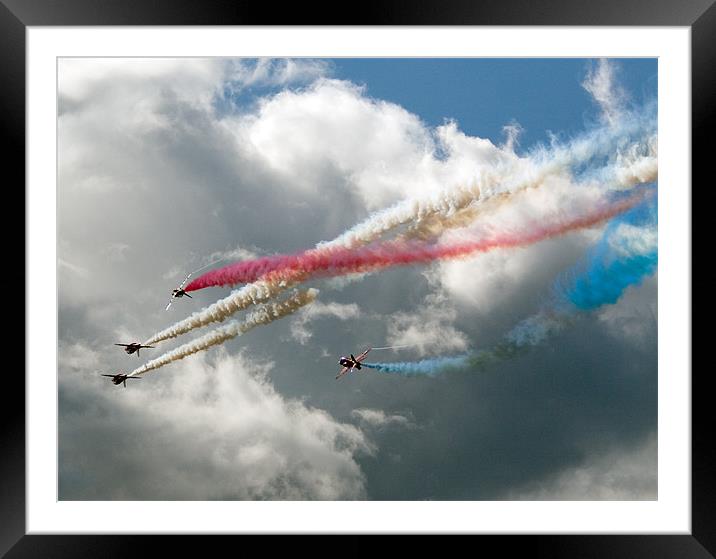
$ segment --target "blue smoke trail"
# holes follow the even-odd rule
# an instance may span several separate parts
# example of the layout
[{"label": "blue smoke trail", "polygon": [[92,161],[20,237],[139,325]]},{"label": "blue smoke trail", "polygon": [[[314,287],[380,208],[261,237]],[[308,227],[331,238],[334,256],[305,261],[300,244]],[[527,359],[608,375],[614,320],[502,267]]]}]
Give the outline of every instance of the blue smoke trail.
[{"label": "blue smoke trail", "polygon": [[[638,285],[642,280],[655,272],[658,264],[658,251],[656,243],[657,208],[657,197],[653,196],[631,210],[612,220],[598,243],[589,253],[584,263],[571,272],[571,278],[566,273],[555,285],[555,292],[560,300],[567,301],[579,310],[586,311],[593,310],[607,304],[614,304],[629,286]],[[574,277],[577,269],[580,273]]]},{"label": "blue smoke trail", "polygon": [[493,364],[522,355],[541,342],[550,334],[556,332],[571,321],[571,316],[543,312],[522,321],[506,335],[505,339],[490,349],[485,349],[463,355],[439,357],[410,362],[376,363],[363,363],[362,366],[383,372],[411,376],[423,375],[428,376],[437,376],[446,372],[469,369],[475,371],[484,369]]},{"label": "blue smoke trail", "polygon": [[[585,262],[563,275],[555,284],[554,290],[557,296],[553,311],[543,311],[520,322],[505,336],[504,340],[491,349],[455,356],[438,357],[412,362],[374,363],[362,363],[365,367],[383,372],[411,376],[419,375],[434,376],[453,370],[479,370],[498,362],[513,358],[526,352],[566,326],[573,320],[575,310],[588,311],[617,301],[627,287],[637,284],[656,270],[658,258],[656,240],[657,208],[656,196],[652,196],[644,202],[611,221],[597,244],[587,255]],[[564,301],[570,305],[565,308]]]},{"label": "blue smoke trail", "polygon": [[464,368],[469,362],[469,355],[460,355],[458,356],[432,358],[419,361],[411,362],[381,363],[363,363],[362,366],[380,371],[386,373],[394,373],[406,376],[423,375],[434,376],[447,369],[457,369]]}]

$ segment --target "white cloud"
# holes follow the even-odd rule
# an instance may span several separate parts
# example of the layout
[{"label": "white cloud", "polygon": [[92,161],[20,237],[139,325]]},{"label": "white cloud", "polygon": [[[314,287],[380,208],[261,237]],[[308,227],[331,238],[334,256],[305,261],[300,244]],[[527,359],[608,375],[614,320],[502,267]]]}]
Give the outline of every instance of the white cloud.
[{"label": "white cloud", "polygon": [[366,408],[352,410],[351,415],[359,420],[363,424],[376,428],[382,428],[390,426],[398,426],[404,428],[412,428],[416,426],[405,416],[398,414],[388,414],[382,410]]},{"label": "white cloud", "polygon": [[299,59],[275,59],[261,58],[256,60],[235,59],[228,62],[227,79],[231,88],[236,92],[248,87],[272,86],[274,87],[308,83],[318,78],[329,74],[331,67],[329,63],[323,60]]},{"label": "white cloud", "polygon": [[457,317],[457,311],[449,306],[444,298],[437,295],[430,295],[419,307],[419,311],[412,313],[402,312],[393,314],[390,318],[388,325],[388,345],[407,345],[412,346],[422,355],[429,353],[440,353],[446,351],[461,350],[466,349],[469,343],[467,336],[454,327],[453,323]]},{"label": "white cloud", "polygon": [[658,327],[658,315],[657,294],[658,286],[657,273],[646,279],[641,284],[628,287],[619,299],[616,304],[604,306],[597,312],[597,316],[601,323],[605,325],[609,333],[618,339],[632,344],[637,348],[652,350]]},{"label": "white cloud", "polygon": [[[551,283],[559,272],[574,262],[584,249],[599,237],[599,227],[591,230],[582,230],[561,235],[524,247],[491,250],[461,259],[440,261],[429,276],[432,282],[441,288],[441,293],[462,310],[479,315],[485,315],[506,305],[513,305],[534,293],[541,293],[542,301],[547,300]],[[567,215],[575,215],[593,206],[600,195],[599,189],[586,185],[576,186],[567,175],[549,178],[542,187],[525,190],[509,198],[509,203],[500,201],[488,212],[479,215],[470,229],[475,236],[487,238],[509,235],[520,237],[520,232],[539,230],[543,225]],[[442,237],[446,242],[452,239],[459,241],[464,232],[458,230],[446,232]],[[530,313],[534,311],[526,308],[525,312]]]},{"label": "white cloud", "polygon": [[61,355],[61,388],[75,391],[75,398],[92,400],[93,404],[79,412],[67,413],[61,417],[60,449],[65,478],[71,480],[84,472],[90,471],[93,487],[64,485],[60,493],[66,498],[227,500],[232,499],[353,499],[365,497],[365,479],[355,459],[357,454],[372,452],[372,447],[361,431],[354,426],[338,423],[329,414],[278,394],[268,379],[270,364],[257,364],[240,355],[231,357],[222,352],[213,362],[202,357],[174,365],[161,373],[161,383],[145,378],[126,389],[114,387],[101,377],[78,393],[77,377],[87,364],[78,362],[79,348],[71,347]]},{"label": "white cloud", "polygon": [[168,271],[163,274],[162,273],[162,278],[166,280],[177,278],[183,271],[180,267],[175,265],[171,267]]},{"label": "white cloud", "polygon": [[[221,59],[183,58],[60,58],[58,62],[58,93],[74,103],[96,100],[106,100],[111,94],[112,86],[116,84],[116,94],[123,96],[126,103],[134,103],[145,97],[143,93],[149,88],[156,94],[167,84],[176,92],[184,92],[185,98],[209,100],[219,79],[223,76],[225,70]],[[147,106],[138,105],[136,113],[142,113]]]},{"label": "white cloud", "polygon": [[632,449],[620,448],[589,456],[582,464],[562,471],[549,481],[541,482],[525,490],[511,491],[505,498],[511,500],[656,500],[658,487],[657,468],[657,435],[653,433]]},{"label": "white cloud", "polygon": [[66,342],[60,342],[58,350],[58,358],[62,369],[76,371],[88,371],[92,369],[96,369],[100,364],[100,354],[85,343],[81,342],[68,343]]},{"label": "white cloud", "polygon": [[602,111],[602,118],[610,124],[616,124],[620,117],[624,107],[625,97],[625,92],[617,83],[615,79],[616,67],[614,62],[607,59],[600,59],[597,64],[596,68],[591,68],[582,85],[589,92],[600,107]]},{"label": "white cloud", "polygon": [[[455,121],[433,129],[398,105],[369,98],[364,90],[346,81],[322,79],[331,69],[306,61],[231,63],[217,59],[170,60],[62,59],[59,66],[58,238],[61,357],[61,484],[88,498],[188,498],[360,498],[366,495],[365,481],[355,458],[373,447],[357,427],[339,423],[328,413],[276,393],[263,368],[242,357],[196,358],[174,365],[124,391],[98,378],[95,383],[75,382],[90,369],[129,359],[118,347],[113,354],[84,354],[84,347],[68,342],[84,335],[89,347],[144,338],[184,312],[192,312],[216,298],[218,288],[203,291],[164,312],[169,292],[188,272],[219,255],[239,259],[276,251],[300,250],[342,232],[376,209],[408,196],[431,195],[509,170],[517,177],[531,176],[533,163],[513,153],[518,128],[508,128],[504,147],[463,133]],[[458,262],[441,262],[427,271],[433,296],[414,312],[398,312],[388,321],[388,344],[416,343],[421,352],[464,350],[469,337],[455,325],[467,315],[516,309],[525,294],[544,293],[556,271],[569,264],[593,237],[586,233],[520,250],[495,252]],[[359,316],[357,305],[314,304],[290,326],[295,339],[305,344],[333,319]],[[306,86],[260,99],[255,112],[220,114],[213,103],[227,88]],[[557,210],[571,199],[535,192],[522,204],[480,222],[484,229],[514,223],[534,209]],[[330,404],[336,416],[361,405],[353,416],[363,426],[404,425],[400,416],[334,397]],[[655,159],[625,151],[625,183],[650,173]],[[325,383],[308,385],[310,365],[296,366],[294,393],[319,393]],[[257,354],[269,354],[278,361],[275,338],[251,338]],[[606,314],[601,317],[618,332],[639,322]],[[396,308],[413,310],[410,289],[391,299]],[[353,289],[362,274],[332,282]],[[491,326],[475,320],[469,334]],[[235,251],[217,252],[217,247],[235,247]],[[117,251],[101,252],[114,244]]]},{"label": "white cloud", "polygon": [[253,259],[259,257],[258,253],[252,250],[240,246],[229,250],[213,252],[207,259],[210,262],[216,262],[225,260],[240,261]]},{"label": "white cloud", "polygon": [[360,317],[360,310],[357,304],[342,304],[334,302],[326,303],[316,301],[311,305],[301,310],[291,322],[291,333],[293,338],[301,344],[304,345],[314,336],[308,326],[311,322],[319,318],[328,317],[336,318],[343,321],[354,319]]},{"label": "white cloud", "polygon": [[256,115],[240,118],[232,123],[239,144],[251,146],[253,156],[262,160],[287,183],[306,192],[315,194],[326,178],[339,177],[355,192],[366,207],[376,208],[399,199],[408,192],[425,191],[436,183],[424,171],[432,162],[433,142],[430,133],[417,117],[395,104],[369,99],[361,88],[345,81],[320,79],[304,91],[284,91],[264,101]]},{"label": "white cloud", "polygon": [[618,255],[622,256],[645,255],[656,251],[658,247],[658,235],[655,227],[644,227],[636,226],[626,223],[620,223],[609,239],[610,246]]}]

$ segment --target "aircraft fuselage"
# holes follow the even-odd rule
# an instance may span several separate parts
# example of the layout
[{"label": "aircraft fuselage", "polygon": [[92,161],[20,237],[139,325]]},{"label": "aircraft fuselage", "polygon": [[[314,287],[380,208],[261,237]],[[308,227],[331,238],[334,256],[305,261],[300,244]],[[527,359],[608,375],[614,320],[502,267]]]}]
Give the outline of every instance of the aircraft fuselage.
[{"label": "aircraft fuselage", "polygon": [[361,366],[359,362],[355,361],[350,358],[344,356],[340,358],[339,362],[341,366],[346,367],[355,368],[359,370],[361,369]]}]

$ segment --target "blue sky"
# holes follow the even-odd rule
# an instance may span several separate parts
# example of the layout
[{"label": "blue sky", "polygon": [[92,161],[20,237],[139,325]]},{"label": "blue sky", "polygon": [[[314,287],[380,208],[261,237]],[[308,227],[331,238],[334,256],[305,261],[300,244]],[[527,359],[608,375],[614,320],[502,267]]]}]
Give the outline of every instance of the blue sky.
[{"label": "blue sky", "polygon": [[[596,108],[588,93],[580,85],[591,62],[584,59],[347,59],[333,59],[335,77],[366,85],[369,96],[394,102],[419,116],[430,126],[440,125],[445,118],[456,119],[464,133],[490,138],[494,143],[503,141],[502,127],[515,120],[524,128],[520,144],[524,149],[536,142],[547,140],[546,130],[564,134],[573,134],[583,129],[586,122],[594,119]],[[617,59],[617,77],[636,103],[641,104],[648,98],[655,98],[657,90],[657,59]]]},{"label": "blue sky", "polygon": [[[317,60],[325,65],[326,75],[364,86],[368,97],[394,103],[417,115],[429,126],[436,127],[448,119],[456,120],[460,129],[468,135],[487,138],[499,145],[504,139],[503,127],[515,121],[521,125],[520,146],[523,150],[538,142],[547,142],[551,132],[566,137],[578,133],[597,118],[598,110],[592,98],[581,85],[587,70],[595,64],[594,60],[578,58],[557,59],[465,58],[428,59],[414,58],[336,58]],[[658,60],[654,58],[632,58],[628,59],[613,59],[617,79],[631,102],[640,105],[657,95]],[[240,112],[254,109],[256,100],[280,91],[283,87],[261,83],[235,91],[225,90]],[[216,103],[222,113],[228,107],[220,98]]]}]

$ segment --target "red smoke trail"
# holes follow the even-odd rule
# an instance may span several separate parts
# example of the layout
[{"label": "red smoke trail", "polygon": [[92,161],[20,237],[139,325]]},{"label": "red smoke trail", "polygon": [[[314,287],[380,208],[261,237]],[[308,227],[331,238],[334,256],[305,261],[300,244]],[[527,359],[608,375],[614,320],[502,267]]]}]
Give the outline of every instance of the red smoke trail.
[{"label": "red smoke trail", "polygon": [[313,252],[319,252],[318,248],[289,255],[280,255],[265,257],[236,263],[206,273],[198,277],[186,286],[185,291],[192,291],[215,286],[230,286],[242,283],[250,283],[271,272],[281,269],[295,268],[300,266],[300,262]]},{"label": "red smoke trail", "polygon": [[336,247],[314,249],[291,255],[280,255],[237,263],[202,275],[187,286],[186,290],[191,291],[211,286],[228,286],[240,283],[249,283],[261,278],[270,281],[304,281],[312,277],[326,277],[373,271],[392,266],[399,266],[465,257],[475,253],[502,248],[511,248],[528,245],[573,231],[597,225],[631,208],[644,199],[646,193],[642,191],[621,200],[599,206],[579,216],[559,219],[550,223],[541,223],[533,229],[498,234],[491,237],[439,245],[416,241],[394,240],[355,249]]}]

